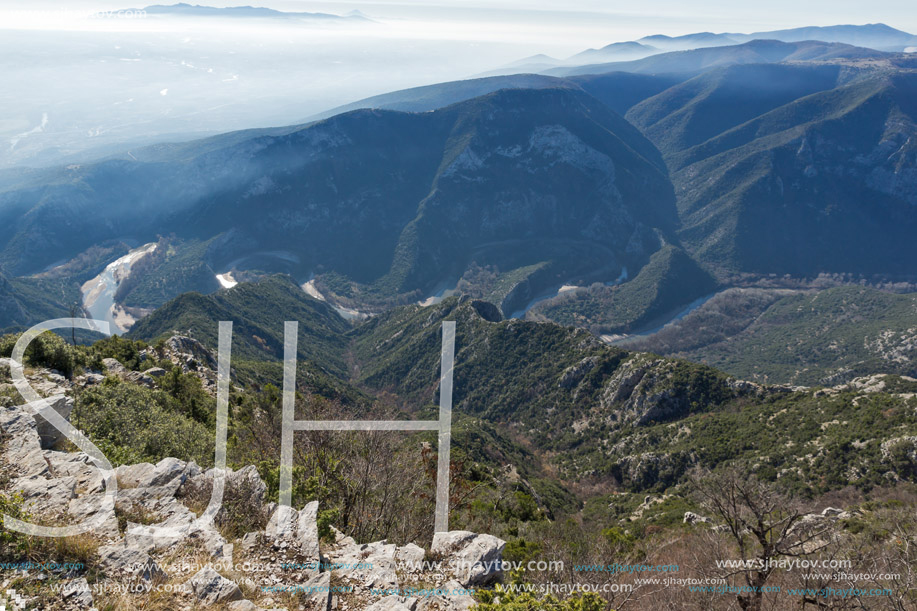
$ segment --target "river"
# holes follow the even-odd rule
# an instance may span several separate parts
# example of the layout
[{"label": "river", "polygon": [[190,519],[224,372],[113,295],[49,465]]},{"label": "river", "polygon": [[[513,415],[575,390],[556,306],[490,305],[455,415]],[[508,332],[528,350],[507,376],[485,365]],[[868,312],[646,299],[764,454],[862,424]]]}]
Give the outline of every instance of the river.
[{"label": "river", "polygon": [[157,243],[150,243],[131,251],[127,254],[108,264],[99,275],[83,284],[81,288],[84,308],[89,314],[92,319],[108,321],[112,327],[112,331],[116,333],[124,333],[132,326],[135,321],[126,311],[115,303],[115,295],[120,284],[123,280],[129,277],[132,265],[142,257],[154,251]]}]

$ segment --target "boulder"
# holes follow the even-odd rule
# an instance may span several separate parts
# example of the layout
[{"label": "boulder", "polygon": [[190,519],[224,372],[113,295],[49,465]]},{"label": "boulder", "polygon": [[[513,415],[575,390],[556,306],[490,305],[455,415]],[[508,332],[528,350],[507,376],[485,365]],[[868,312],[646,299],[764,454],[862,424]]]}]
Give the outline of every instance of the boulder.
[{"label": "boulder", "polygon": [[152,558],[144,551],[122,543],[120,544],[103,546],[98,549],[101,567],[108,573],[126,574],[140,578],[147,581],[164,578],[166,574]]},{"label": "boulder", "polygon": [[153,464],[144,462],[131,465],[122,465],[116,468],[115,472],[120,488],[127,489],[138,487],[140,480],[148,477],[154,472],[155,468]]},{"label": "boulder", "polygon": [[278,505],[272,514],[265,529],[265,536],[272,540],[290,539],[294,536],[296,529],[296,525],[298,518],[298,512],[294,508],[284,505]]},{"label": "boulder", "polygon": [[140,372],[131,371],[121,376],[127,381],[150,388],[155,388],[155,381],[152,377]]},{"label": "boulder", "polygon": [[233,601],[237,601],[243,598],[241,590],[234,582],[223,577],[212,568],[206,567],[196,573],[188,582],[195,597],[198,601],[207,606],[227,603]]},{"label": "boulder", "polygon": [[195,468],[200,472],[194,463],[186,463],[176,458],[168,457],[160,461],[155,465],[148,463],[140,463],[133,465],[122,465],[115,470],[120,486],[125,489],[140,488],[150,488],[166,486],[176,489],[172,493],[193,473]]},{"label": "boulder", "polygon": [[301,511],[297,511],[291,507],[281,505],[277,506],[270,518],[265,531],[265,536],[273,541],[276,547],[284,543],[290,544],[307,558],[319,561],[319,541],[317,523],[318,501],[313,501],[305,506]]},{"label": "boulder", "polygon": [[303,556],[312,559],[319,560],[319,539],[317,523],[318,501],[313,501],[305,506],[299,513],[297,521],[297,530],[296,534],[299,550]]},{"label": "boulder", "polygon": [[137,487],[148,487],[163,486],[171,483],[177,478],[181,478],[186,477],[186,463],[176,458],[171,457],[167,457],[156,463],[152,472],[147,472],[144,477],[139,478],[137,482]]},{"label": "boulder", "polygon": [[10,437],[6,440],[5,455],[1,457],[23,476],[44,475],[50,475],[49,466],[43,455],[35,419],[20,406],[10,408],[0,408],[0,430]]},{"label": "boulder", "polygon": [[[41,447],[45,449],[51,448],[64,438],[64,434],[51,425],[40,413],[36,413],[34,417]],[[41,409],[52,409],[60,416],[69,421],[70,415],[74,407],[74,403],[72,398],[62,395],[46,398],[47,406]]]},{"label": "boulder", "polygon": [[397,548],[395,555],[395,559],[401,568],[407,570],[417,570],[421,569],[425,558],[425,553],[424,549],[412,543],[410,543],[402,547]]},{"label": "boulder", "polygon": [[76,379],[76,380],[84,385],[89,386],[100,384],[104,381],[104,375],[97,373],[88,373]]},{"label": "boulder", "polygon": [[502,578],[502,552],[505,546],[505,541],[491,535],[474,533],[466,531],[435,532],[431,549],[432,553],[440,555],[443,559],[443,566],[452,573],[463,586],[487,585]]},{"label": "boulder", "polygon": [[121,377],[130,371],[116,359],[112,358],[106,358],[101,361],[108,373]]},{"label": "boulder", "polygon": [[164,376],[168,373],[165,369],[158,367],[154,367],[144,371],[143,374],[149,377],[154,378],[159,378]]},{"label": "boulder", "polygon": [[683,518],[683,523],[688,524],[692,524],[709,523],[710,519],[690,511],[686,511]]}]

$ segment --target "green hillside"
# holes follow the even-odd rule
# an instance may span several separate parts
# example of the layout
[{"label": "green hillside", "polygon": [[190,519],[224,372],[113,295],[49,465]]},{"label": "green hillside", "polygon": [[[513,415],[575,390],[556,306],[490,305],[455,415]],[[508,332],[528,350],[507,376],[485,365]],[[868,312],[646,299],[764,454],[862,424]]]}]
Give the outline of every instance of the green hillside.
[{"label": "green hillside", "polygon": [[231,289],[222,290],[210,295],[187,293],[169,302],[136,324],[127,337],[151,341],[176,334],[189,335],[215,349],[217,345],[219,321],[233,321],[233,357],[239,360],[270,361],[283,359],[284,322],[288,320],[300,321],[298,351],[299,357],[317,363],[326,371],[340,377],[347,377],[343,351],[346,345],[342,335],[351,327],[330,306],[309,296],[287,277],[278,275],[266,278],[256,283],[242,283]]},{"label": "green hillside", "polygon": [[617,286],[596,285],[563,293],[557,297],[537,304],[529,316],[538,319],[587,328],[597,334],[625,332],[637,330],[711,292],[716,288],[716,283],[710,275],[680,248],[668,244],[653,255],[635,278]]},{"label": "green hillside", "polygon": [[859,287],[841,287],[818,291],[755,291],[733,290],[722,293],[680,321],[647,338],[627,343],[628,347],[703,362],[741,378],[776,383],[812,385],[841,383],[856,377],[879,373],[894,373],[917,377],[917,294],[897,294]]}]

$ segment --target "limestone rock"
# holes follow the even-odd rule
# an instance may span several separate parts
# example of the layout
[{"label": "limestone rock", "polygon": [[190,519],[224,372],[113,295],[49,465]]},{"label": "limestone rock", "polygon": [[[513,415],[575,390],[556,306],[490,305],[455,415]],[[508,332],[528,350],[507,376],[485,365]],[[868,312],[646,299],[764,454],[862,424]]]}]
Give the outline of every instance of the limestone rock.
[{"label": "limestone rock", "polygon": [[196,599],[205,605],[221,604],[242,599],[242,592],[235,583],[223,577],[212,568],[206,567],[197,572],[188,582]]},{"label": "limestone rock", "polygon": [[367,611],[413,611],[410,607],[406,606],[402,598],[397,596],[390,595],[382,597],[364,609]]},{"label": "limestone rock", "polygon": [[50,474],[49,466],[43,455],[35,419],[20,407],[0,408],[0,430],[10,436],[6,442],[6,451],[3,459],[23,476],[46,475]]},{"label": "limestone rock", "polygon": [[[47,449],[52,447],[64,438],[64,434],[51,425],[47,420],[39,414],[34,415],[36,426],[42,448]],[[59,395],[45,399],[48,406],[42,409],[50,408],[65,419],[69,421],[70,415],[74,407],[74,403],[72,398],[63,395]]]},{"label": "limestone rock", "polygon": [[502,575],[502,553],[506,542],[491,535],[477,534],[467,531],[435,532],[431,549],[434,554],[439,554],[444,558],[443,565],[453,573],[463,586],[486,585],[499,579]]},{"label": "limestone rock", "polygon": [[403,566],[417,569],[421,568],[425,557],[425,553],[424,549],[412,543],[410,543],[402,547],[396,549],[395,558],[398,563]]},{"label": "limestone rock", "polygon": [[100,564],[106,572],[126,574],[137,576],[145,580],[151,580],[164,578],[165,574],[156,562],[145,552],[122,543],[122,544],[103,546],[99,548],[98,553],[100,560]]},{"label": "limestone rock", "polygon": [[116,359],[112,358],[106,358],[102,360],[104,366],[109,373],[120,377],[126,374],[130,371]]},{"label": "limestone rock", "polygon": [[77,484],[75,477],[47,478],[39,476],[24,478],[18,478],[12,482],[12,489],[20,493],[24,500],[23,507],[27,512],[42,516],[58,516],[66,513],[71,499],[74,498],[74,492]]},{"label": "limestone rock", "polygon": [[272,515],[265,530],[265,536],[274,541],[275,546],[285,543],[293,545],[305,558],[319,560],[319,546],[317,522],[318,502],[314,501],[305,506],[301,511],[297,511],[291,507],[285,506],[277,506]]},{"label": "limestone rock", "polygon": [[683,523],[692,524],[709,523],[710,519],[690,511],[686,511],[683,518]]}]

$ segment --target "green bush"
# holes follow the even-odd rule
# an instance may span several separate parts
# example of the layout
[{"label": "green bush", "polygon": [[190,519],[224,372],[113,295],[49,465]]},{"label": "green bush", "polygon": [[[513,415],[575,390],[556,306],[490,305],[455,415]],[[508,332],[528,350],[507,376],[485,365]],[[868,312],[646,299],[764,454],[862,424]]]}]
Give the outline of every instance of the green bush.
[{"label": "green bush", "polygon": [[476,595],[480,602],[472,608],[476,611],[605,611],[607,603],[595,593],[577,594],[561,601],[550,595],[539,597],[530,592],[519,593],[510,591],[499,585],[492,591],[479,591]]},{"label": "green bush", "polygon": [[[68,377],[72,375],[75,369],[86,364],[86,360],[84,354],[73,347],[57,334],[47,331],[34,338],[27,348],[25,354],[26,364],[38,367],[43,367],[56,370]],[[12,354],[13,349],[22,334],[9,334],[0,338],[0,356],[9,358]]]},{"label": "green bush", "polygon": [[[6,529],[2,519],[0,519],[0,553],[5,556],[11,555],[14,550],[21,550],[26,543],[25,536],[17,532]],[[22,507],[22,498],[18,495],[14,495],[10,496],[0,493],[0,516],[6,515],[18,519],[25,519],[26,517],[23,512]]]},{"label": "green bush", "polygon": [[146,388],[108,378],[105,384],[85,390],[76,396],[73,420],[106,454],[114,463],[156,461],[169,456],[195,461],[204,466],[212,462],[214,438],[209,428],[185,415],[181,404],[166,392]]},{"label": "green bush", "polygon": [[115,335],[98,341],[93,344],[91,350],[92,359],[91,366],[95,369],[105,371],[101,361],[106,358],[113,358],[117,360],[128,369],[138,371],[144,368],[140,356],[140,351],[148,346],[143,342],[127,339]]}]

